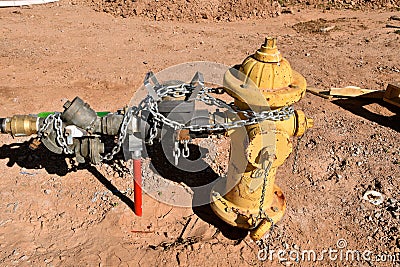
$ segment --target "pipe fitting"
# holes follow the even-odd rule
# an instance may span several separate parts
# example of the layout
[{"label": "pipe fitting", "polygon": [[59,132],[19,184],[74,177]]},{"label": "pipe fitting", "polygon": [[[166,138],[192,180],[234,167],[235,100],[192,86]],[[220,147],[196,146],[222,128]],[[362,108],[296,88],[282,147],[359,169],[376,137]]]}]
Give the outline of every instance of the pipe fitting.
[{"label": "pipe fitting", "polygon": [[39,118],[35,115],[15,115],[13,116],[8,118],[4,118],[0,119],[1,128],[1,132],[10,134],[13,136],[28,136],[37,133],[39,126]]}]

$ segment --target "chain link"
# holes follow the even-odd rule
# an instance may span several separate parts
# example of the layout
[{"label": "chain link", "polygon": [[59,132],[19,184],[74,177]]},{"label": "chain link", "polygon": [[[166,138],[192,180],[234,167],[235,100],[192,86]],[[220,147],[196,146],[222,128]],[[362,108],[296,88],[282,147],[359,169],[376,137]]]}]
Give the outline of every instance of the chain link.
[{"label": "chain link", "polygon": [[37,133],[38,138],[43,138],[41,137],[45,134],[44,133],[51,124],[53,124],[54,118],[54,114],[51,114],[46,117],[42,126],[38,131],[38,135]]},{"label": "chain link", "polygon": [[177,166],[179,162],[179,159],[181,155],[181,151],[179,147],[179,143],[176,139],[174,142],[174,148],[173,152],[174,162],[175,166]]},{"label": "chain link", "polygon": [[138,114],[138,108],[136,107],[130,107],[125,111],[122,123],[120,129],[118,137],[116,144],[110,152],[101,158],[101,160],[105,160],[109,161],[112,160],[115,155],[118,154],[126,137],[127,131],[130,121],[134,115]]},{"label": "chain link", "polygon": [[70,149],[64,137],[63,130],[63,123],[61,118],[61,114],[57,112],[54,113],[49,115],[45,118],[43,126],[39,129],[38,134],[38,138],[42,138],[45,132],[52,123],[55,130],[56,136],[55,140],[57,143],[62,149],[65,154],[72,154],[75,152],[74,151]]},{"label": "chain link", "polygon": [[60,113],[55,113],[54,116],[54,127],[56,131],[56,140],[59,146],[62,147],[64,153],[67,154],[73,154],[74,152],[74,151],[70,149],[64,137],[63,131],[63,127],[62,129],[63,124]]},{"label": "chain link", "polygon": [[263,209],[263,206],[265,198],[265,193],[266,189],[267,179],[270,169],[272,165],[272,162],[267,159],[266,159],[262,165],[265,165],[266,161],[268,165],[264,166],[262,166],[263,168],[263,181],[261,197],[260,199],[259,212],[257,219],[261,219],[263,216],[268,218],[269,219],[270,219],[265,213]]},{"label": "chain link", "polygon": [[190,151],[188,146],[189,140],[184,140],[182,141],[183,145],[182,153],[181,153],[184,158],[188,158],[190,155]]},{"label": "chain link", "polygon": [[[133,117],[138,115],[139,112],[143,110],[147,110],[147,107],[151,105],[154,101],[150,95],[147,95],[139,104],[137,107],[133,106],[127,109],[125,113],[124,114],[123,120],[120,128],[118,138],[116,144],[109,153],[102,157],[101,156],[101,160],[105,160],[110,161],[113,159],[116,154],[118,154],[126,137],[128,128],[130,122]],[[157,134],[157,132],[154,133]]]}]

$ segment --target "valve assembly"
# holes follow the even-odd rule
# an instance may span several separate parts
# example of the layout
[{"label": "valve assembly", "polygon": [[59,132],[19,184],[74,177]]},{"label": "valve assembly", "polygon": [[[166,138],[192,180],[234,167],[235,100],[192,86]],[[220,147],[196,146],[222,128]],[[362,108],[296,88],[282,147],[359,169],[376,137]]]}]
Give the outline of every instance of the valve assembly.
[{"label": "valve assembly", "polygon": [[[191,139],[223,134],[231,138],[230,160],[226,177],[215,185],[210,197],[211,206],[216,215],[230,225],[250,230],[251,239],[258,240],[284,215],[286,204],[282,190],[275,184],[277,168],[282,165],[292,151],[291,136],[300,136],[313,125],[312,119],[307,118],[302,111],[295,110],[290,106],[304,97],[307,82],[301,75],[292,69],[288,61],[282,57],[276,45],[276,38],[266,38],[265,43],[252,55],[246,58],[242,64],[230,68],[223,77],[223,87],[213,88],[206,87],[203,75],[197,72],[189,83],[175,81],[165,81],[159,82],[153,73],[147,73],[144,84],[149,94],[136,106],[126,107],[114,113],[108,112],[96,112],[86,103],[78,97],[65,103],[63,112],[46,112],[35,115],[17,115],[0,119],[0,132],[10,134],[16,137],[37,134],[29,146],[34,150],[41,144],[54,153],[71,155],[80,163],[98,164],[103,161],[110,161],[118,154],[122,154],[125,160],[133,159],[135,168],[135,213],[141,215],[141,194],[140,159],[145,146],[152,145],[155,140],[165,139],[164,153],[172,155],[172,162],[178,166],[180,158],[189,156],[188,144]],[[226,93],[234,99],[233,103],[228,103],[212,95]],[[197,109],[196,102],[202,102],[217,109],[213,111],[206,109]],[[107,139],[113,141],[111,147],[107,147]]]}]

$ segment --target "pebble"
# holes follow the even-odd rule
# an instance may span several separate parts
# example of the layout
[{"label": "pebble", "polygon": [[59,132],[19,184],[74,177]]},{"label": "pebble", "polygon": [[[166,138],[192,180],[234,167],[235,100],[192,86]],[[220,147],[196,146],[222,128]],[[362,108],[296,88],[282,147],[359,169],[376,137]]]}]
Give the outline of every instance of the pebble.
[{"label": "pebble", "polygon": [[37,253],[41,254],[46,252],[46,249],[42,247],[38,247],[40,248],[36,248],[36,253]]}]

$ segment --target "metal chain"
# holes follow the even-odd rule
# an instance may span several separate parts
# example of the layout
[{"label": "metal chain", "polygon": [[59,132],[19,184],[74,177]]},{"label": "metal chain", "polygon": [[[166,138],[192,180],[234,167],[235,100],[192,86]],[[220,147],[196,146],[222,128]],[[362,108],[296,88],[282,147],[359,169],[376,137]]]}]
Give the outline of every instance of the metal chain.
[{"label": "metal chain", "polygon": [[123,119],[116,144],[109,153],[102,157],[101,156],[101,160],[104,160],[111,161],[116,154],[118,154],[126,137],[127,132],[129,124],[133,116],[136,116],[141,110],[145,110],[152,102],[152,97],[148,94],[139,104],[137,107],[133,106],[127,109],[124,115]]},{"label": "metal chain", "polygon": [[175,166],[177,166],[179,162],[179,159],[181,155],[181,150],[179,148],[179,143],[176,139],[174,142],[174,148],[173,152],[174,162]]},{"label": "metal chain", "polygon": [[[272,166],[272,163],[268,158],[263,160],[265,161],[262,163],[263,175],[263,182],[261,195],[260,200],[259,209],[259,213],[257,217],[256,216],[256,220],[264,219],[271,223],[271,225],[270,230],[268,235],[270,235],[272,232],[274,228],[274,221],[267,215],[263,209],[264,202],[265,198],[267,179],[269,172]],[[260,241],[261,243],[261,247],[259,243],[258,245],[259,245],[261,249],[267,249],[269,248],[269,244],[265,244],[265,243],[262,238]]]},{"label": "metal chain", "polygon": [[[116,146],[111,150],[113,151],[102,158],[110,161],[119,152],[123,141],[126,135],[126,131],[130,120],[134,114],[137,114],[143,110],[149,111],[152,116],[152,126],[150,130],[150,136],[148,142],[151,146],[153,139],[157,136],[158,126],[162,124],[170,127],[175,130],[186,129],[195,132],[201,132],[224,131],[235,128],[239,128],[248,125],[258,123],[264,120],[268,120],[277,121],[286,120],[291,117],[294,113],[293,107],[284,107],[280,110],[264,111],[259,113],[249,110],[246,111],[238,110],[232,105],[220,99],[215,98],[207,93],[212,93],[223,94],[222,88],[211,88],[203,87],[195,99],[208,105],[215,106],[226,109],[235,114],[243,115],[246,119],[238,120],[225,123],[200,125],[191,125],[187,126],[184,124],[170,119],[166,117],[158,111],[158,104],[152,96],[148,95],[140,103],[138,107],[132,107],[131,112],[127,112],[124,117]],[[156,86],[153,88],[156,92],[158,97],[162,98],[167,96],[176,98],[191,94],[195,88],[193,85],[186,83],[176,85]],[[174,157],[182,153],[176,151]],[[185,155],[188,153],[185,150]]]},{"label": "metal chain", "polygon": [[110,152],[101,158],[101,160],[105,160],[109,161],[112,160],[115,155],[118,154],[125,139],[127,132],[127,131],[131,118],[138,113],[138,108],[136,107],[131,107],[126,110],[126,111],[124,115],[119,134],[116,144]]},{"label": "metal chain", "polygon": [[63,123],[61,118],[61,114],[57,112],[53,113],[55,114],[50,114],[45,118],[43,126],[38,130],[38,138],[42,138],[44,133],[52,123],[55,130],[56,135],[55,139],[57,143],[62,149],[65,154],[72,154],[75,152],[74,151],[70,149],[64,137],[63,130],[62,125],[63,127]]},{"label": "metal chain", "polygon": [[[229,104],[208,94],[208,92],[214,92],[215,89],[204,87],[199,93],[196,99],[197,100],[211,106],[215,106],[226,109],[235,114],[242,115],[247,119],[238,120],[225,123],[200,125],[191,125],[187,126],[184,124],[177,122],[165,117],[164,115],[158,112],[158,107],[157,102],[153,101],[151,103],[148,110],[153,116],[153,120],[166,125],[176,130],[181,129],[187,129],[194,132],[221,131],[225,131],[230,129],[237,128],[261,122],[261,121],[268,120],[277,121],[286,120],[291,117],[294,113],[293,107],[284,107],[279,110],[263,111],[259,113],[249,110],[241,111],[243,110],[238,110],[231,104]],[[194,88],[189,84],[183,84],[179,86],[169,86],[163,87],[157,91],[157,95],[161,98],[168,96],[175,97],[176,92],[173,90],[178,90],[180,97],[183,94],[191,93]]]},{"label": "metal chain", "polygon": [[158,123],[157,121],[153,121],[152,124],[152,128],[151,126],[150,131],[148,143],[149,145],[153,145],[153,141],[157,135],[158,133]]},{"label": "metal chain", "polygon": [[[292,106],[286,106],[278,110],[263,111],[258,113],[251,110],[238,110],[233,104],[229,104],[222,100],[209,95],[209,93],[214,93],[221,94],[225,92],[220,88],[211,88],[203,87],[197,95],[195,100],[200,101],[208,105],[226,109],[234,114],[240,115],[246,119],[244,119],[217,124],[195,125],[191,125],[187,126],[181,123],[177,122],[165,117],[164,115],[158,112],[158,106],[156,101],[150,97],[149,105],[145,108],[153,115],[153,129],[157,123],[164,124],[176,130],[183,129],[187,129],[194,132],[203,132],[222,131],[254,124],[258,123],[265,120],[278,121],[286,120],[295,114]],[[154,88],[159,98],[162,98],[166,96],[175,97],[181,97],[192,93],[195,88],[190,84],[183,83],[179,85],[167,86],[159,88]],[[271,234],[274,228],[274,222],[263,210],[268,174],[271,167],[271,162],[267,159],[268,165],[263,167],[264,172],[263,177],[263,186],[260,200],[259,213],[256,219],[267,219],[271,224],[271,226],[269,234]],[[181,152],[179,148],[179,143],[175,140],[173,154],[175,161],[175,165],[177,165]],[[187,145],[189,141],[185,141],[182,153],[184,157],[189,156],[189,151]],[[262,249],[268,249],[269,245],[262,238],[258,244]],[[151,131],[149,136],[153,136],[152,131]]]},{"label": "metal chain", "polygon": [[190,151],[188,146],[189,140],[184,140],[182,141],[183,145],[182,153],[181,153],[184,158],[188,158],[190,155]]},{"label": "metal chain", "polygon": [[[152,127],[150,131],[150,137],[148,143],[152,144],[154,139],[157,135],[158,127],[160,124],[169,126],[175,130],[183,129],[187,129],[194,132],[203,132],[224,131],[235,128],[239,128],[248,125],[258,123],[264,120],[270,120],[275,121],[286,120],[294,114],[294,109],[291,107],[284,107],[280,110],[264,111],[259,113],[249,110],[245,111],[237,110],[235,106],[220,99],[215,98],[207,93],[212,93],[223,94],[222,88],[208,88],[203,86],[195,100],[200,101],[208,105],[215,106],[226,109],[234,114],[241,115],[246,118],[239,120],[216,124],[194,125],[187,126],[184,124],[170,119],[166,117],[158,111],[158,104],[152,96],[148,95],[140,103],[138,107],[132,106],[125,112],[121,126],[116,144],[109,153],[100,159],[110,161],[119,152],[126,136],[130,120],[142,110],[148,110],[152,116]],[[42,127],[38,130],[38,136],[41,137],[46,129],[53,123],[56,133],[56,140],[59,146],[62,147],[64,153],[69,154],[74,153],[67,144],[64,138],[61,118],[59,113],[55,113],[47,116]],[[187,83],[165,86],[154,86],[158,97],[161,98],[168,96],[176,98],[191,94],[195,88],[193,85]],[[188,155],[186,145],[185,143],[184,154]]]},{"label": "metal chain", "polygon": [[[153,125],[152,126],[150,129],[148,144],[151,145],[153,145],[153,141],[156,137],[158,133],[158,121],[157,121],[153,119],[152,122],[149,123]],[[158,106],[155,104],[154,103],[156,102],[148,104],[151,106],[153,106],[154,111],[157,113],[159,113],[158,110]]]},{"label": "metal chain", "polygon": [[55,113],[54,116],[54,127],[56,131],[56,140],[59,146],[62,147],[64,153],[67,154],[73,154],[74,152],[74,151],[70,149],[66,141],[65,140],[63,133],[63,127],[62,129],[63,124],[60,113]]},{"label": "metal chain", "polygon": [[38,138],[42,138],[43,135],[45,131],[52,123],[53,125],[54,118],[54,114],[49,114],[51,115],[48,115],[45,119],[43,124],[41,128],[40,126],[40,129],[39,129],[37,134]]}]

